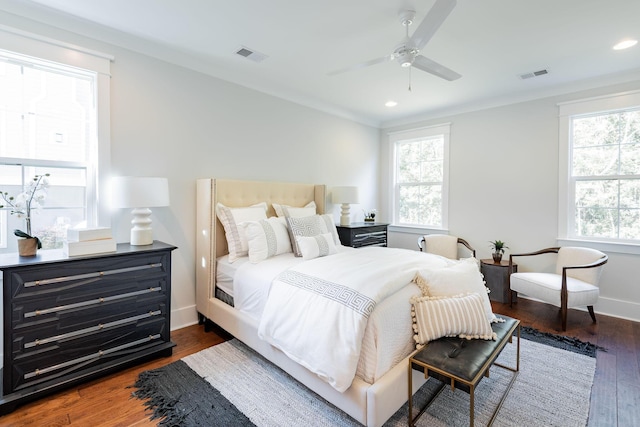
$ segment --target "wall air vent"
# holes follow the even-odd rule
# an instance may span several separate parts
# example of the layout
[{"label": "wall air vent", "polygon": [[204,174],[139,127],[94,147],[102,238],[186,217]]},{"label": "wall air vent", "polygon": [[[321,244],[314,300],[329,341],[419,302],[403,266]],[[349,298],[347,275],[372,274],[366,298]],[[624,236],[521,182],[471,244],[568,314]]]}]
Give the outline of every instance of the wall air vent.
[{"label": "wall air vent", "polygon": [[542,70],[536,71],[523,74],[519,75],[519,78],[523,80],[541,76],[548,74],[548,70],[544,69]]},{"label": "wall air vent", "polygon": [[257,52],[256,51],[243,46],[242,46],[235,51],[236,54],[251,60],[255,62],[261,62],[268,57],[267,55]]}]

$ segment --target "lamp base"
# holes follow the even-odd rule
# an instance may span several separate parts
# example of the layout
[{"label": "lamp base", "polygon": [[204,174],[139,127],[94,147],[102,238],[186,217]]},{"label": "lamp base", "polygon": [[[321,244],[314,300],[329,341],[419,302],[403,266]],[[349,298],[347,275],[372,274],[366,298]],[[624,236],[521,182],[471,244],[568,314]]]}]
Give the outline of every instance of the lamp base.
[{"label": "lamp base", "polygon": [[340,224],[341,226],[345,226],[350,224],[350,206],[348,203],[344,203],[342,204],[341,205],[341,211]]},{"label": "lamp base", "polygon": [[147,208],[138,208],[131,210],[134,218],[131,222],[133,226],[130,235],[130,245],[151,245],[153,242],[153,235],[151,225],[152,221],[150,218],[151,210]]}]

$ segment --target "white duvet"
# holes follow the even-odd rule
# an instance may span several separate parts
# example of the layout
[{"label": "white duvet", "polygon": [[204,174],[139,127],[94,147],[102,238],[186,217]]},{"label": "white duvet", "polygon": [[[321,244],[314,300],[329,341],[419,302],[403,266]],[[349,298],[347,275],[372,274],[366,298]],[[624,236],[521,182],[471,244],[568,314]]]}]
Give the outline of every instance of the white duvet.
[{"label": "white duvet", "polygon": [[440,268],[448,264],[445,259],[402,249],[367,247],[356,250],[344,251],[337,254],[300,263],[280,273],[272,282],[259,325],[259,336],[285,353],[293,360],[315,373],[341,392],[349,388],[356,373],[368,320],[376,306],[382,305],[389,296],[409,287],[418,270],[429,268]]}]

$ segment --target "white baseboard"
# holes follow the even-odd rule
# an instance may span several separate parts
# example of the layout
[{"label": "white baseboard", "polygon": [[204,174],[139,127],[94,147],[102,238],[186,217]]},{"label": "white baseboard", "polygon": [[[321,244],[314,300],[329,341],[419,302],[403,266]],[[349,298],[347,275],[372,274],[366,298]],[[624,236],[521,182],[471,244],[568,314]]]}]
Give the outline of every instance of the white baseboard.
[{"label": "white baseboard", "polygon": [[171,311],[171,331],[179,329],[199,323],[198,322],[197,312],[195,304],[190,306],[174,310]]},{"label": "white baseboard", "polygon": [[594,311],[599,314],[620,318],[637,322],[640,322],[640,304],[633,302],[619,300],[610,298],[606,298],[601,296],[598,301],[598,302],[594,307]]},{"label": "white baseboard", "polygon": [[[593,307],[595,313],[637,322],[640,322],[640,304],[632,302],[618,300],[604,297],[600,297],[597,304]],[[528,299],[534,301],[542,301],[523,295],[518,295],[518,298]],[[587,311],[587,307],[581,307],[579,308],[575,308],[576,310]]]}]

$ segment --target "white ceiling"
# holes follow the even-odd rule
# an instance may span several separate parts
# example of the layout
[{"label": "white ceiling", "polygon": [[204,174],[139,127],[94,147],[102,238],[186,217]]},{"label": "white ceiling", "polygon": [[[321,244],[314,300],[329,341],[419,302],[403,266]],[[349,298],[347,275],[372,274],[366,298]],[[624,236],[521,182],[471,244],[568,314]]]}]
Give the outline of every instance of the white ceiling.
[{"label": "white ceiling", "polygon": [[[393,61],[332,76],[328,72],[389,54],[404,37],[404,29],[396,16],[401,9],[414,9],[419,24],[435,0],[297,0],[0,0],[0,9],[187,66],[237,84],[376,126],[386,126],[412,119],[552,95],[608,84],[640,79],[640,45],[624,51],[612,51],[612,45],[624,38],[640,39],[640,0],[461,0],[421,53],[461,74],[463,78],[450,82],[413,68],[411,72],[412,92],[408,91],[409,71]],[[234,53],[241,45],[269,56],[262,63],[256,63]],[[543,69],[549,70],[547,75],[525,80],[518,75]],[[383,106],[388,99],[399,102],[393,109]]]}]

